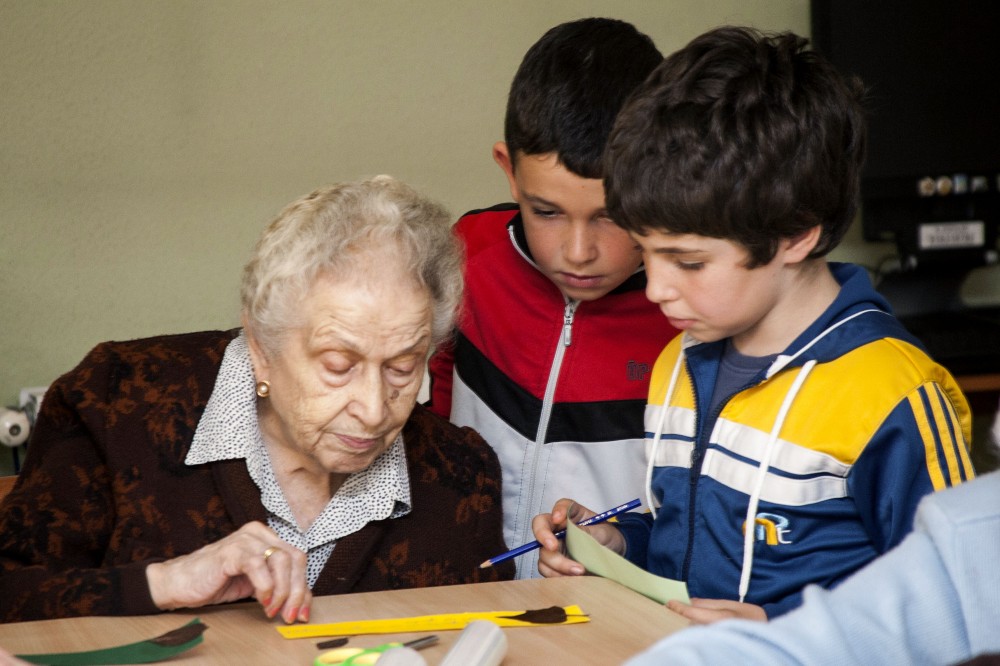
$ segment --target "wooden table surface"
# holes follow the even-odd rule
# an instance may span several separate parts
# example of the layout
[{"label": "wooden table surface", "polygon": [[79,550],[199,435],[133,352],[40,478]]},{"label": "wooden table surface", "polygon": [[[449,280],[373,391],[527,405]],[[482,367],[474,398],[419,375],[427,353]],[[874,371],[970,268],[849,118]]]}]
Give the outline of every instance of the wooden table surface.
[{"label": "wooden table surface", "polygon": [[[321,623],[447,613],[504,610],[524,610],[578,604],[592,621],[575,625],[503,628],[509,644],[504,666],[548,664],[556,666],[583,664],[617,664],[668,634],[687,625],[687,621],[657,603],[611,581],[596,576],[513,581],[321,597],[314,600],[311,623]],[[199,617],[208,626],[203,643],[167,662],[173,664],[273,664],[309,666],[320,651],[315,645],[320,639],[285,640],[275,628],[279,623],[267,619],[257,604],[245,603],[148,616],[72,618],[0,625],[0,646],[16,654],[93,650],[151,638]],[[462,632],[441,631],[439,644],[420,651],[429,665],[438,664]],[[367,647],[395,640],[407,641],[427,634],[384,634],[351,637],[350,646]]]}]

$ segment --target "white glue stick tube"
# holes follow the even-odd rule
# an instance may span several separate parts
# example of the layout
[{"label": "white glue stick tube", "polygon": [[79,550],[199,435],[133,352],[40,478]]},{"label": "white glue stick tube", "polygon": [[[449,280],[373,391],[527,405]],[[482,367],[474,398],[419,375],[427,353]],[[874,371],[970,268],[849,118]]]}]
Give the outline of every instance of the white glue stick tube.
[{"label": "white glue stick tube", "polygon": [[499,626],[487,620],[476,620],[467,625],[452,648],[445,656],[439,666],[499,666],[506,655],[507,649],[507,637]]}]

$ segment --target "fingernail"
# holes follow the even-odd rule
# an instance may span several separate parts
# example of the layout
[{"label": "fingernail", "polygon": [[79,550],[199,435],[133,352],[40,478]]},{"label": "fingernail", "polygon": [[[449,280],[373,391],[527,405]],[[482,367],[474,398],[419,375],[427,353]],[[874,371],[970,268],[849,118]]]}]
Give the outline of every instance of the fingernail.
[{"label": "fingernail", "polygon": [[266,608],[270,606],[272,598],[273,597],[269,596],[267,597],[261,601],[262,606]]},{"label": "fingernail", "polygon": [[310,607],[303,607],[299,613],[299,620],[305,623],[309,623],[310,613]]},{"label": "fingernail", "polygon": [[285,623],[290,623],[294,622],[297,617],[299,609],[298,607],[293,607],[288,610],[284,616]]},{"label": "fingernail", "polygon": [[280,608],[276,607],[268,607],[266,610],[266,614],[268,618],[273,619],[277,614]]}]

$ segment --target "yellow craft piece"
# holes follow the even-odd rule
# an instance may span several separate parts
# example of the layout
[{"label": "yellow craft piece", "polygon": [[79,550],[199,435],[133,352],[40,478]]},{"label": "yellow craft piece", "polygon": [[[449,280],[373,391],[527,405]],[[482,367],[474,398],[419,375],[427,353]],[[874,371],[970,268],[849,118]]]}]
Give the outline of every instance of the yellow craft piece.
[{"label": "yellow craft piece", "polygon": [[401,643],[395,642],[372,648],[358,648],[344,647],[321,653],[314,661],[314,666],[346,665],[355,666],[373,666],[385,651],[391,648],[401,646]]},{"label": "yellow craft piece", "polygon": [[564,607],[567,616],[565,621],[557,623],[538,623],[513,619],[511,616],[519,615],[527,611],[499,611],[444,614],[387,619],[355,621],[310,625],[279,626],[275,628],[287,639],[311,638],[334,635],[342,636],[347,635],[401,633],[462,629],[473,620],[489,620],[502,627],[545,626],[557,624],[563,625],[590,622],[578,604]]}]

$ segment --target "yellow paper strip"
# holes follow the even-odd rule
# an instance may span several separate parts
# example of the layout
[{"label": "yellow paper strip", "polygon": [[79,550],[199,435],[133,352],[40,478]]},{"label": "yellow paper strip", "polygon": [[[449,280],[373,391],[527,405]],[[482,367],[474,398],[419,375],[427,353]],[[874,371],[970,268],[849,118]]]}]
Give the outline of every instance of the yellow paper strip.
[{"label": "yellow paper strip", "polygon": [[279,626],[275,628],[287,639],[311,638],[334,635],[338,636],[368,634],[403,633],[462,629],[469,623],[475,620],[489,620],[502,627],[512,627],[562,625],[589,622],[589,619],[578,605],[564,606],[567,617],[563,623],[537,623],[512,619],[511,616],[518,615],[527,611],[499,611],[458,613],[375,620],[368,620],[310,625]]}]

